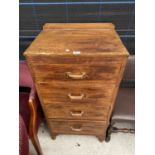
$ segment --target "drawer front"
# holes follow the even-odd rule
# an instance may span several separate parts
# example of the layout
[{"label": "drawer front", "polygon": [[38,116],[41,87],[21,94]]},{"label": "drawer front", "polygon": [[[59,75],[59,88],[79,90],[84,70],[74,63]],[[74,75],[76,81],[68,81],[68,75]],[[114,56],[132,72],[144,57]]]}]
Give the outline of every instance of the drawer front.
[{"label": "drawer front", "polygon": [[59,105],[60,106],[84,106],[88,107],[86,106],[94,106],[98,107],[105,106],[103,107],[107,106],[110,106],[112,102],[111,103],[111,99],[100,98],[98,99],[91,99],[75,100],[70,100],[66,101],[62,99],[56,99],[50,98],[42,97],[42,95],[40,95],[41,98],[43,102],[43,104],[42,102],[43,106],[53,106],[51,105],[55,106]]},{"label": "drawer front", "polygon": [[60,105],[44,105],[44,109],[46,110],[47,117],[50,118],[57,118],[74,119],[78,119],[83,120],[81,119],[101,120],[107,120],[107,118],[109,110],[109,106],[101,107],[91,106],[79,105],[71,104],[71,106],[65,106],[58,104]]},{"label": "drawer front", "polygon": [[90,121],[92,122],[88,121],[69,121],[71,120],[63,121],[58,120],[60,121],[58,121],[50,119],[49,120],[49,125],[53,133],[71,134],[85,134],[92,135],[90,134],[103,135],[105,133],[106,129],[106,125],[105,121]]},{"label": "drawer front", "polygon": [[58,81],[54,81],[50,83],[38,83],[37,85],[37,89],[39,92],[42,98],[43,102],[47,103],[51,102],[50,103],[58,102],[61,103],[88,103],[95,102],[96,100],[97,104],[99,101],[110,102],[113,94],[113,91],[115,87],[115,85],[110,84],[108,85],[101,82],[93,81],[95,82],[90,81],[84,82],[66,82]]},{"label": "drawer front", "polygon": [[35,75],[35,79],[38,81],[44,81],[48,82],[52,80],[58,80],[69,81],[78,80],[82,81],[89,80],[103,80],[106,82],[115,83],[117,78],[118,73],[120,70],[120,63],[106,63],[102,65],[94,65],[96,64],[88,65],[79,65],[71,64],[73,65],[59,64],[52,64],[42,65],[36,64],[38,65],[33,65]]}]

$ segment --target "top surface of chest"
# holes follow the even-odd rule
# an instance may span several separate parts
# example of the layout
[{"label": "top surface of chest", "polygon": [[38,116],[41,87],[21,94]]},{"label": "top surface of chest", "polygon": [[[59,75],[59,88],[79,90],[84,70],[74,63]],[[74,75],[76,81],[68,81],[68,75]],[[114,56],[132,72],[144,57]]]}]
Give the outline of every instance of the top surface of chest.
[{"label": "top surface of chest", "polygon": [[34,55],[61,55],[63,56],[68,55],[95,56],[93,55],[112,56],[127,56],[128,54],[127,50],[126,50],[114,28],[113,24],[107,23],[94,24],[92,23],[89,23],[85,24],[45,24],[43,28],[43,29],[24,54],[27,56]]}]

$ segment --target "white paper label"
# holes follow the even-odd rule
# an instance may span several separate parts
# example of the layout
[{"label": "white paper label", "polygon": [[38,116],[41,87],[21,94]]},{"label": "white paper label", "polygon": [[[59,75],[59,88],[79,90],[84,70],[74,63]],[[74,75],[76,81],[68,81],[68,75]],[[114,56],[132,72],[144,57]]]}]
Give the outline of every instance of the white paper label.
[{"label": "white paper label", "polygon": [[74,56],[75,55],[78,55],[82,52],[78,51],[73,51]]}]

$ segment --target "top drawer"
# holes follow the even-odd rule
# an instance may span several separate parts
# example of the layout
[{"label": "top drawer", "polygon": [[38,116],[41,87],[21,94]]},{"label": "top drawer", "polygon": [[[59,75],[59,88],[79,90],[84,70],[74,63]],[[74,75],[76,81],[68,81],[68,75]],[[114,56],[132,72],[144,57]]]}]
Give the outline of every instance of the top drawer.
[{"label": "top drawer", "polygon": [[64,80],[62,81],[71,80],[102,80],[107,81],[111,83],[115,83],[116,80],[119,72],[120,71],[121,63],[118,63],[113,62],[109,63],[105,63],[101,65],[93,64],[84,65],[82,64],[71,64],[73,65],[66,64],[34,64],[32,65],[35,76],[35,80],[39,82],[47,82],[53,80]]}]

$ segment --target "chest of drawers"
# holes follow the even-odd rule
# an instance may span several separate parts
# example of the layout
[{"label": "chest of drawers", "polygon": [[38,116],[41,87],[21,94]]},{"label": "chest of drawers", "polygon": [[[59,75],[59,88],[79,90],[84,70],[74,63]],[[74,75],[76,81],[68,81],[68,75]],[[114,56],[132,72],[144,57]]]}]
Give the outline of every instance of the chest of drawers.
[{"label": "chest of drawers", "polygon": [[44,28],[24,53],[30,69],[41,103],[48,125],[50,129],[53,140],[57,134],[69,134],[92,135],[97,136],[100,141],[104,140],[109,121],[114,105],[114,103],[125,66],[128,57],[128,53],[115,30],[114,25],[110,23],[103,23],[95,24],[91,23],[83,24],[44,24]]}]

